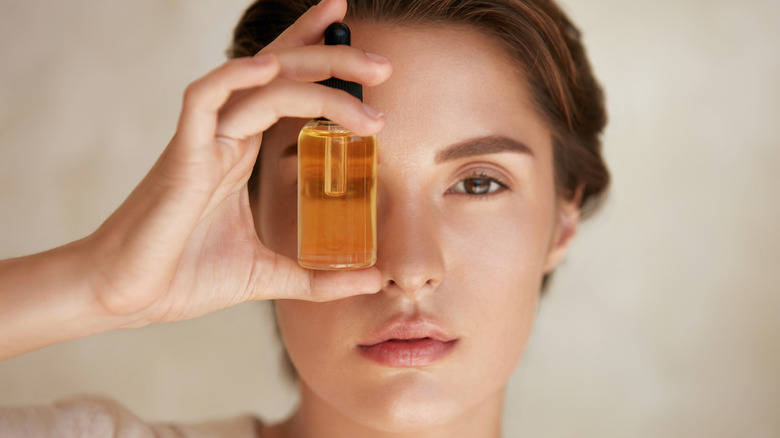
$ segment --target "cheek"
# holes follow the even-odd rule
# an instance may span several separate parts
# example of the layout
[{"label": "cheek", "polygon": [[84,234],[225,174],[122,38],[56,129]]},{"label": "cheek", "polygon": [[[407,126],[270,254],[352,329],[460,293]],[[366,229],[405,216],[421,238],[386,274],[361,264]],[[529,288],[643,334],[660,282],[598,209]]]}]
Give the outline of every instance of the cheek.
[{"label": "cheek", "polygon": [[543,209],[517,207],[487,212],[479,218],[469,218],[467,222],[461,221],[448,227],[444,240],[447,244],[449,285],[445,283],[441,293],[450,295],[448,310],[458,314],[461,322],[466,323],[473,360],[485,363],[473,364],[491,371],[484,374],[495,381],[493,385],[503,385],[519,361],[531,331],[536,312],[544,269],[544,256],[548,241],[550,213],[545,213]]},{"label": "cheek", "polygon": [[466,205],[467,211],[446,211],[441,214],[442,232],[441,240],[447,264],[448,275],[457,283],[476,283],[467,289],[478,288],[481,283],[481,294],[486,297],[516,297],[522,291],[526,293],[539,293],[535,286],[541,284],[547,247],[553,228],[554,211],[552,203],[544,205],[526,200],[519,194],[503,201],[491,204],[487,202],[479,208]]},{"label": "cheek", "polygon": [[[312,371],[316,373],[319,368],[314,365],[323,359],[319,350],[323,345],[322,339],[317,339],[319,335],[324,334],[325,330],[317,330],[318,327],[329,327],[320,323],[316,312],[312,312],[307,303],[282,300],[276,300],[275,305],[277,323],[285,349],[297,372],[300,379],[310,380]],[[325,336],[325,341],[329,337]]]},{"label": "cheek", "polygon": [[315,303],[297,300],[277,300],[275,305],[279,327],[284,343],[291,358],[302,376],[317,375],[320,370],[331,369],[346,358],[340,356],[350,351],[348,343],[354,337],[348,330],[349,313],[360,314],[339,305],[348,300],[343,300],[326,303]]},{"label": "cheek", "polygon": [[538,259],[538,252],[529,248],[516,247],[516,251],[506,251],[501,254],[494,254],[494,265],[483,270],[480,278],[482,282],[475,297],[470,300],[478,304],[471,303],[477,307],[484,322],[482,331],[486,339],[500,343],[513,343],[518,340],[518,336],[528,328],[533,318],[541,283],[543,265]]}]

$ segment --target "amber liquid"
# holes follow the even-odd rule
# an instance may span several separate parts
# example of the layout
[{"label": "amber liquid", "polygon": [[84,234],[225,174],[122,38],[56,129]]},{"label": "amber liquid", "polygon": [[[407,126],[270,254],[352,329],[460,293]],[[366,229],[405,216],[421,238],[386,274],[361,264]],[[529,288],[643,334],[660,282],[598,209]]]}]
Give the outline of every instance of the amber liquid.
[{"label": "amber liquid", "polygon": [[358,137],[336,124],[327,120],[314,120],[305,125],[298,138],[298,262],[301,266],[312,269],[354,269],[372,266],[376,261],[376,137]]}]

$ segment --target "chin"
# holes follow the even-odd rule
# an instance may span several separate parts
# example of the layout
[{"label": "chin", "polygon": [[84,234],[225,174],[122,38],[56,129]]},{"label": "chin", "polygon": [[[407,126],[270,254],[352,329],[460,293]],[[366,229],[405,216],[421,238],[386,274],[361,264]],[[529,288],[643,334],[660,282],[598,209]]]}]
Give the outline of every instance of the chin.
[{"label": "chin", "polygon": [[466,407],[459,405],[459,398],[437,386],[425,381],[424,377],[412,375],[404,375],[396,379],[379,390],[373,391],[370,397],[358,397],[351,416],[369,428],[386,433],[406,434],[427,431],[451,422],[461,415]]},{"label": "chin", "polygon": [[410,403],[405,400],[397,400],[392,402],[391,406],[364,414],[361,422],[370,428],[381,432],[397,434],[407,434],[420,433],[438,428],[454,420],[458,415],[458,410],[448,406],[443,406],[441,402],[425,403]]}]

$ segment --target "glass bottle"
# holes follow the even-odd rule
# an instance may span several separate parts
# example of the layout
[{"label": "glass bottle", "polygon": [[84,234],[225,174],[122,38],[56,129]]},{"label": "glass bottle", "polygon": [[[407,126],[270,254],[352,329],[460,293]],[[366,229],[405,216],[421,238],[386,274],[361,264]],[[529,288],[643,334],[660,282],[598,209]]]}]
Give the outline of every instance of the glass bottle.
[{"label": "glass bottle", "polygon": [[[377,164],[375,136],[363,137],[355,135],[345,128],[327,119],[321,118],[309,121],[301,130],[298,141],[298,263],[307,269],[358,269],[372,266],[376,261],[376,206]],[[334,23],[325,31],[325,45],[350,44],[349,28],[342,23]],[[344,90],[362,100],[362,87],[358,84],[331,77],[322,84]]]}]

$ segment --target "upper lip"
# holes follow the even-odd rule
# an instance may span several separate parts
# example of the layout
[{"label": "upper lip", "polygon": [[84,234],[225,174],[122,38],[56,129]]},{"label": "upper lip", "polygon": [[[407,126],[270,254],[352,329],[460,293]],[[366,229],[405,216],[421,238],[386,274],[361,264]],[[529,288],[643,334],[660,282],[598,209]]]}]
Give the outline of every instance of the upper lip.
[{"label": "upper lip", "polygon": [[392,319],[377,330],[372,333],[358,344],[363,347],[367,347],[391,340],[413,340],[429,338],[441,342],[449,342],[456,339],[440,326],[441,325],[431,318],[418,317],[418,318],[398,317]]}]

